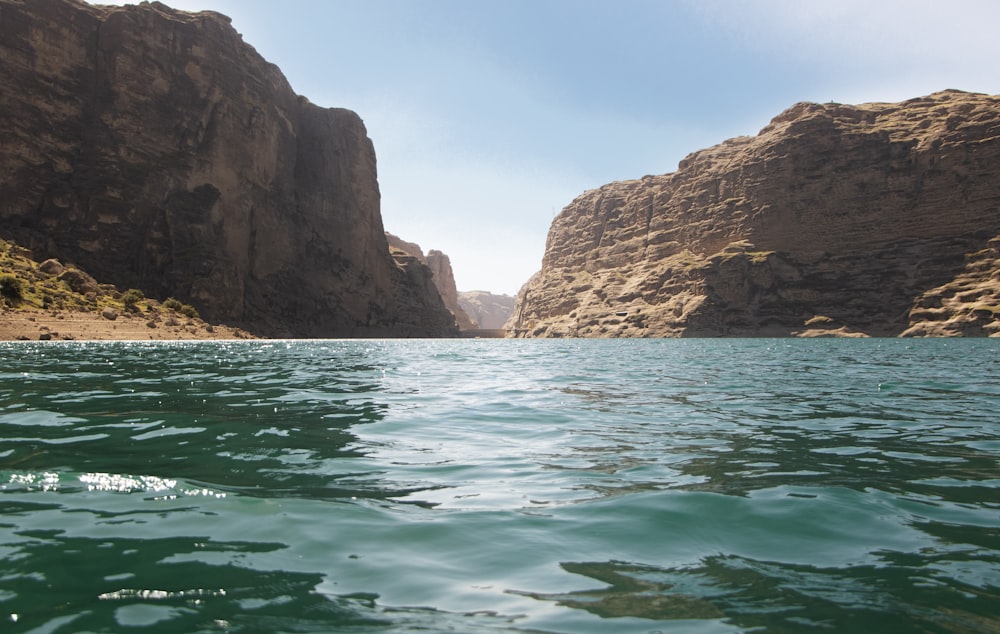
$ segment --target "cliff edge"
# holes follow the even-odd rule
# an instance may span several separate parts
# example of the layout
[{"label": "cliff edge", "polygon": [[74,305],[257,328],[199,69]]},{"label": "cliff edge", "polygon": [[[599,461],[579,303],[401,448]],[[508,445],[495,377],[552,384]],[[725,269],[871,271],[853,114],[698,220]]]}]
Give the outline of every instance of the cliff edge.
[{"label": "cliff edge", "polygon": [[172,296],[194,305],[208,320],[239,325],[260,335],[296,337],[371,336],[442,336],[458,334],[442,304],[391,258],[383,232],[374,150],[361,119],[351,110],[320,108],[292,91],[282,73],[242,40],[225,16],[213,12],[185,13],[156,2],[120,7],[90,5],[74,0],[0,0],[0,130],[0,235],[30,249],[36,256],[80,264],[101,280],[161,298]]},{"label": "cliff edge", "polygon": [[736,138],[686,157],[674,173],[615,183],[582,194],[562,211],[551,225],[541,271],[522,288],[507,329],[521,337],[806,336],[999,335],[1000,327],[1000,96],[945,91],[903,102],[856,105],[798,103],[776,117],[754,137]]},{"label": "cliff edge", "polygon": [[459,302],[459,297],[449,256],[441,251],[432,249],[426,255],[418,244],[406,241],[386,231],[385,235],[394,258],[400,263],[406,262],[408,266],[418,263],[426,267],[434,287],[440,295],[445,306],[452,315],[459,330],[464,331],[474,329],[479,326],[469,316]]}]

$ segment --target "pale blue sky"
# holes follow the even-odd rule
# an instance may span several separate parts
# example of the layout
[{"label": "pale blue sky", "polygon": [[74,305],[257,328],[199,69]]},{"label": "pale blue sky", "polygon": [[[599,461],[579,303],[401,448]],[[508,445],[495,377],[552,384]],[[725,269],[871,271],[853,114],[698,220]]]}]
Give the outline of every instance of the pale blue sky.
[{"label": "pale blue sky", "polygon": [[774,116],[797,101],[897,101],[947,88],[1000,93],[1000,2],[989,0],[519,0],[166,0],[167,5],[186,10],[210,9],[228,14],[243,38],[283,71],[295,91],[321,106],[350,108],[363,117],[377,152],[384,227],[405,239],[450,255],[459,289],[513,294],[540,267],[548,227],[557,212],[584,191],[612,181],[671,172],[685,155],[737,135],[753,135]]}]

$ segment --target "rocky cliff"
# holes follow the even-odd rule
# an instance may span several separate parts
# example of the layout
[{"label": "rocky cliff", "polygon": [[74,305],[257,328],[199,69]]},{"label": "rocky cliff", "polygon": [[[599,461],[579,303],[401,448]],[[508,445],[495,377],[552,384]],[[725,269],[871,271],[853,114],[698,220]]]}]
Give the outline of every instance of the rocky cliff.
[{"label": "rocky cliff", "polygon": [[509,295],[498,295],[485,291],[463,291],[458,293],[458,302],[465,312],[477,323],[479,328],[492,330],[502,329],[512,314],[514,309],[515,298]]},{"label": "rocky cliff", "polygon": [[[425,255],[421,247],[414,243],[406,241],[386,231],[386,236],[391,250],[398,261],[410,262],[414,260],[420,262],[428,267],[433,285],[441,297],[444,304],[453,316],[455,322],[460,330],[468,330],[476,328],[477,324],[472,320],[459,304],[457,289],[449,256],[438,250],[431,250]],[[400,257],[404,254],[411,257]]]},{"label": "rocky cliff", "polygon": [[523,288],[508,326],[519,336],[621,336],[998,335],[1000,327],[1000,97],[947,91],[899,103],[851,105],[800,103],[780,114],[755,136],[736,138],[686,157],[675,173],[610,184],[579,196],[551,224],[541,271]]},{"label": "rocky cliff", "polygon": [[459,296],[449,256],[441,251],[431,249],[426,256],[428,266],[431,270],[437,287],[445,304],[455,317],[460,330],[476,329],[478,325],[470,317],[461,306],[459,302]]},{"label": "rocky cliff", "polygon": [[361,119],[349,110],[320,108],[294,93],[279,70],[260,57],[219,13],[181,13],[156,2],[124,7],[94,6],[73,0],[0,0],[0,164],[0,235],[31,249],[36,256],[78,263],[104,282],[141,289],[150,297],[174,296],[196,306],[207,319],[241,325],[261,334],[284,336],[435,336],[456,334],[453,326],[442,327],[444,307],[391,258],[383,232],[374,151]]}]

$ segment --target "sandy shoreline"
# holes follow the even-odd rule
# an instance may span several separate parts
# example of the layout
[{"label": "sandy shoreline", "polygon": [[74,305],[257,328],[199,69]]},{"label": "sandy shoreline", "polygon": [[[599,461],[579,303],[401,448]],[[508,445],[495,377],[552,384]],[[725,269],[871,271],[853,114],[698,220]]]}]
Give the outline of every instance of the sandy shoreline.
[{"label": "sandy shoreline", "polygon": [[218,325],[211,325],[202,321],[179,316],[175,319],[153,319],[148,315],[121,312],[113,321],[96,312],[54,311],[27,308],[27,309],[0,311],[0,341],[23,340],[37,341],[42,340],[130,340],[215,340],[256,338],[241,329]]}]

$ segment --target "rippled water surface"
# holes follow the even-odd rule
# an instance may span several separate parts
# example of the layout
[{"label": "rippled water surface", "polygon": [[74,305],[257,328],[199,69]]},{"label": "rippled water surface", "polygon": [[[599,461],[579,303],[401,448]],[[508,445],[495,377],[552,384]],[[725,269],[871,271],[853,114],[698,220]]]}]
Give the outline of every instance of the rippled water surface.
[{"label": "rippled water surface", "polygon": [[803,632],[807,631],[1000,632],[1000,340],[624,340],[614,341],[362,341],[0,344],[0,631],[60,634],[72,632]]}]

